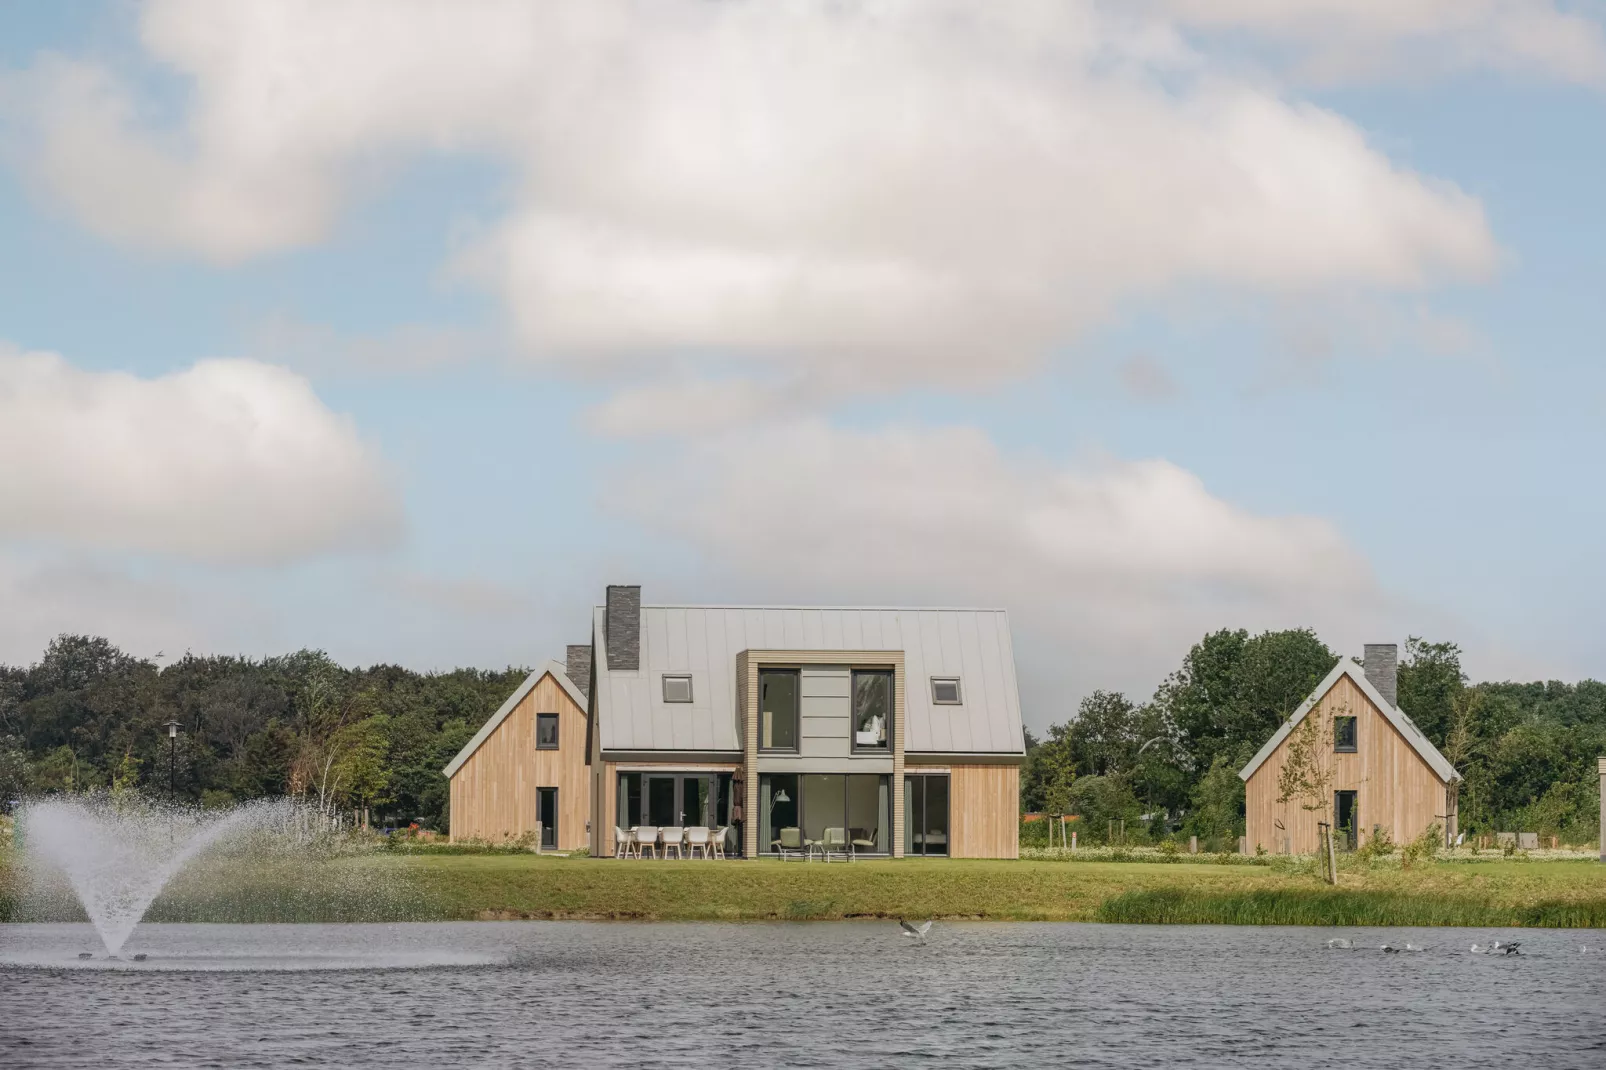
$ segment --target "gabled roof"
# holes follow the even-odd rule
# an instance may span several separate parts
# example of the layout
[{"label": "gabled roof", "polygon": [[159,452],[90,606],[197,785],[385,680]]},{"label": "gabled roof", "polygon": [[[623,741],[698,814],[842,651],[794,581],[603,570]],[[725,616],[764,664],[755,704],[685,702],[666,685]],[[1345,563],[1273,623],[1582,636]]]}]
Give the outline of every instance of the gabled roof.
[{"label": "gabled roof", "polygon": [[1441,780],[1446,784],[1461,779],[1460,775],[1403,711],[1387,701],[1366,677],[1361,667],[1346,659],[1342,659],[1290,718],[1285,721],[1254,757],[1239,773],[1240,778],[1247,781],[1304,719],[1307,715],[1343,676],[1348,676]]},{"label": "gabled roof", "polygon": [[[593,652],[597,728],[603,751],[663,750],[736,753],[742,750],[735,696],[735,658],[742,650],[902,651],[907,680],[905,752],[1021,754],[1023,750],[1020,703],[1008,617],[1002,609],[915,609],[846,607],[641,605],[640,670],[610,670],[607,654],[605,608],[594,609]],[[664,673],[685,673],[693,678],[693,702],[664,704],[660,680]],[[930,677],[960,677],[962,703],[938,705],[932,701]]]},{"label": "gabled roof", "polygon": [[586,698],[566,675],[566,667],[555,660],[550,660],[545,665],[531,672],[513,693],[489,719],[445,768],[443,772],[448,778],[452,777],[468,759],[496,730],[543,677],[550,674],[575,704],[584,712],[587,708]]}]

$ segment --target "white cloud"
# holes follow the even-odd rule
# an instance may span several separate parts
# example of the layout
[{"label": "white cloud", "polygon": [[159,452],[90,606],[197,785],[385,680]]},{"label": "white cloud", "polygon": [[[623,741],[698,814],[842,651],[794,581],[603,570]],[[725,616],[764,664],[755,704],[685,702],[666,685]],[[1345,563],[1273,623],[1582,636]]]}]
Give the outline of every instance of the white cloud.
[{"label": "white cloud", "polygon": [[1383,76],[1431,77],[1464,70],[1491,69],[1592,86],[1606,86],[1606,37],[1599,22],[1548,0],[1149,0],[1150,7],[1194,28],[1243,31],[1291,48],[1307,75],[1329,81],[1367,80]]},{"label": "white cloud", "polygon": [[338,548],[376,545],[395,538],[401,523],[399,499],[377,457],[347,419],[326,409],[305,379],[286,370],[246,360],[213,360],[155,379],[75,368],[57,354],[0,352],[0,538],[173,555],[212,561],[276,562]]},{"label": "white cloud", "polygon": [[610,482],[609,506],[654,530],[686,540],[716,569],[765,601],[797,596],[813,603],[1002,604],[1013,613],[1039,697],[1075,695],[1097,686],[1129,687],[1145,694],[1200,636],[1219,627],[1317,626],[1332,643],[1355,644],[1390,616],[1389,602],[1364,558],[1325,519],[1255,514],[1212,495],[1196,476],[1164,460],[1120,461],[1100,458],[1072,466],[1005,454],[979,431],[963,428],[859,432],[802,422],[714,439],[667,456],[633,477]]},{"label": "white cloud", "polygon": [[459,257],[459,267],[504,297],[514,329],[532,354],[594,362],[717,353],[779,363],[846,390],[973,383],[1014,377],[1128,299],[1196,281],[1257,292],[1297,293],[1337,286],[1409,289],[1490,272],[1496,251],[1479,203],[1452,187],[1396,167],[1340,116],[1217,72],[1164,24],[1090,3],[786,2],[383,3],[379,0],[160,0],[149,5],[141,29],[148,54],[194,86],[181,128],[153,128],[105,72],[80,62],[44,63],[28,82],[35,137],[24,157],[38,180],[100,234],[232,261],[307,243],[326,235],[353,183],[407,152],[484,153],[516,169],[514,206]]}]

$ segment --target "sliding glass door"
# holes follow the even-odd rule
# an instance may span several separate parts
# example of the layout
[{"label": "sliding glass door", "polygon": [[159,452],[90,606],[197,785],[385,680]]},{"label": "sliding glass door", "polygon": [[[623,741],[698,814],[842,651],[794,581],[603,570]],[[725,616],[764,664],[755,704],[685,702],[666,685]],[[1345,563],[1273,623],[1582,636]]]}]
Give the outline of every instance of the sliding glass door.
[{"label": "sliding glass door", "polygon": [[618,822],[624,829],[640,825],[667,827],[705,826],[712,828],[729,824],[731,773],[654,772],[620,773],[618,781]]},{"label": "sliding glass door", "polygon": [[905,855],[947,855],[949,851],[949,777],[945,774],[924,774],[905,776]]},{"label": "sliding glass door", "polygon": [[829,840],[859,855],[890,853],[890,778],[878,775],[842,774],[767,774],[760,776],[760,850],[765,853],[800,850],[809,842],[823,843]]}]

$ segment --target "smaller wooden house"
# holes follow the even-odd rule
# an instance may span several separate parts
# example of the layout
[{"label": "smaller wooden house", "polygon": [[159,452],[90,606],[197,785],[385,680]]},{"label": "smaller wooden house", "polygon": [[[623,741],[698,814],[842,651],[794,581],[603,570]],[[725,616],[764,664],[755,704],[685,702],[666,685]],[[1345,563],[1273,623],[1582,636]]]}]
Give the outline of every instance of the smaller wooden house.
[{"label": "smaller wooden house", "polygon": [[450,780],[449,832],[452,840],[506,841],[533,832],[540,823],[542,850],[572,850],[587,846],[590,820],[589,772],[586,759],[588,734],[586,689],[589,685],[590,647],[578,646],[569,649],[569,666],[553,660],[530,674],[443,771]]},{"label": "smaller wooden house", "polygon": [[[1368,644],[1362,667],[1346,659],[1337,665],[1239,773],[1246,784],[1246,841],[1251,850],[1261,846],[1273,853],[1313,853],[1321,846],[1318,823],[1332,819],[1340,846],[1354,847],[1381,833],[1400,843],[1413,840],[1437,822],[1448,844],[1456,837],[1458,773],[1397,704],[1397,647],[1393,644]],[[1317,775],[1303,777],[1305,783],[1322,782],[1321,799],[1310,794],[1280,802],[1284,766],[1303,752]]]}]

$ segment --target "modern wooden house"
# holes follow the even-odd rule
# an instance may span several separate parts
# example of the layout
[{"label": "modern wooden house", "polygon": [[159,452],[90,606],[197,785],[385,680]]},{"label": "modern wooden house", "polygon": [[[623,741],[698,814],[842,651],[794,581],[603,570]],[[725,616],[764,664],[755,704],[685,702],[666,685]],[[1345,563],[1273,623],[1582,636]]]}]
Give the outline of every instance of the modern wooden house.
[{"label": "modern wooden house", "polygon": [[574,850],[588,845],[591,794],[586,750],[588,738],[586,686],[589,680],[589,647],[570,647],[568,666],[553,661],[531,673],[443,771],[450,780],[450,835],[453,842],[468,839],[495,841],[516,839],[541,827],[543,849]]},{"label": "modern wooden house", "polygon": [[727,852],[755,858],[801,842],[848,838],[859,855],[977,857],[1018,856],[1019,768],[1024,758],[1022,722],[1008,619],[1001,610],[827,608],[642,605],[637,586],[612,586],[594,614],[589,698],[592,853],[606,857],[615,851],[615,827],[728,826]]},{"label": "modern wooden house", "polygon": [[[1331,813],[1339,844],[1353,847],[1382,832],[1397,842],[1411,841],[1437,822],[1449,843],[1456,837],[1458,773],[1397,704],[1397,647],[1393,644],[1367,644],[1363,668],[1343,659],[1238,775],[1246,782],[1246,839],[1250,848],[1262,847],[1274,853],[1312,853],[1320,847],[1318,822],[1328,820],[1322,809],[1306,809],[1304,804],[1327,803],[1326,793],[1331,791]],[[1320,799],[1277,801],[1284,793],[1279,784],[1294,740],[1313,738],[1295,733],[1315,731],[1314,762],[1329,780]]]}]

